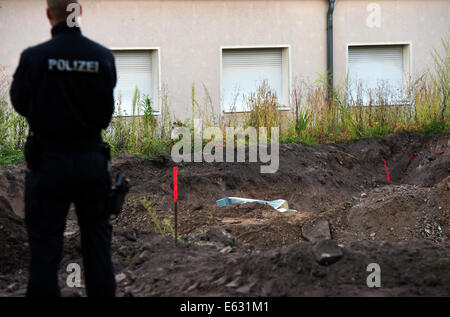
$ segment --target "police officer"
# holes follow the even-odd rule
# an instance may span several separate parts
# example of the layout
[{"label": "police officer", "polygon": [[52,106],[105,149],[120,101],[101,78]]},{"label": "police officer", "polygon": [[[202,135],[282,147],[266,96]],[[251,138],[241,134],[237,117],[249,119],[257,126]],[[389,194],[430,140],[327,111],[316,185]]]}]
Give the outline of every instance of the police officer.
[{"label": "police officer", "polygon": [[115,60],[111,51],[83,36],[79,28],[69,19],[73,12],[67,11],[68,5],[74,3],[78,5],[76,0],[47,0],[47,16],[52,26],[52,37],[49,41],[27,49],[21,55],[19,65],[15,73],[10,93],[12,103],[17,112],[26,117],[31,130],[26,147],[25,154],[28,165],[25,194],[25,220],[29,238],[30,254],[30,269],[27,296],[61,296],[58,281],[58,269],[61,260],[66,219],[70,204],[75,203],[80,230],[85,281],[88,296],[115,296],[115,281],[111,255],[112,228],[109,222],[107,199],[111,186],[108,157],[100,132],[109,125],[114,109],[113,90],[116,84]]}]

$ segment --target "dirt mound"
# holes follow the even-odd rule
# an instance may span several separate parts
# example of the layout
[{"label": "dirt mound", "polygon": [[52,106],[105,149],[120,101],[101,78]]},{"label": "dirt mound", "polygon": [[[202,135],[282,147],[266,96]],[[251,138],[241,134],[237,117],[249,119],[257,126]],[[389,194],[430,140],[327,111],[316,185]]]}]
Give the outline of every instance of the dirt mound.
[{"label": "dirt mound", "polygon": [[[388,243],[370,242],[353,244],[342,249],[343,255],[336,263],[327,266],[318,264],[313,255],[313,244],[304,242],[298,243],[282,249],[260,253],[243,254],[239,249],[226,253],[210,245],[179,244],[176,248],[172,241],[148,234],[140,237],[142,248],[135,249],[136,255],[133,261],[124,269],[119,288],[122,294],[138,296],[344,296],[387,296],[448,295],[450,288],[449,261],[450,247],[440,248],[425,242],[411,242],[395,245]],[[371,263],[378,263],[382,269],[382,289],[369,289],[366,284],[367,266]],[[122,244],[126,244],[122,235]]]},{"label": "dirt mound", "polygon": [[23,220],[13,214],[12,210],[8,210],[2,199],[0,197],[0,271],[0,275],[14,272],[21,269],[25,268],[28,257],[28,252],[27,248],[28,244],[27,236],[25,230]]},{"label": "dirt mound", "polygon": [[27,246],[27,237],[24,226],[23,220],[20,216],[24,216],[23,189],[23,170],[17,168],[11,167],[0,171],[0,288],[1,286],[1,275],[15,272],[24,268],[28,257]]},{"label": "dirt mound", "polygon": [[23,167],[18,167],[10,166],[0,170],[0,198],[5,206],[4,208],[11,211],[20,218],[24,218],[24,180],[25,176]]},{"label": "dirt mound", "polygon": [[[419,135],[401,133],[378,139],[364,140],[350,144],[335,144],[310,147],[299,144],[282,145],[280,149],[280,170],[274,174],[261,174],[258,163],[184,163],[179,166],[179,203],[180,231],[183,237],[205,233],[212,225],[223,227],[235,236],[241,245],[248,243],[265,250],[288,245],[302,240],[301,228],[305,222],[320,217],[328,217],[335,238],[343,242],[366,240],[386,240],[395,242],[416,239],[426,239],[439,243],[448,241],[448,191],[435,186],[450,174],[450,139],[446,137],[425,138]],[[173,221],[172,182],[172,169],[168,160],[166,167],[156,166],[154,162],[135,158],[120,157],[112,165],[113,172],[124,171],[130,176],[134,186],[123,214],[114,221],[119,226],[147,230],[156,230],[153,220],[141,203],[142,199],[148,200],[158,218]],[[291,208],[300,212],[281,214],[266,206],[251,204],[218,208],[215,201],[228,196],[233,196],[268,200],[285,199]],[[386,161],[390,178],[388,182],[384,163]]]},{"label": "dirt mound", "polygon": [[[133,184],[122,214],[112,220],[115,230],[113,242],[113,259],[117,274],[120,295],[155,296],[196,296],[227,295],[231,296],[368,295],[449,295],[450,231],[450,141],[448,136],[428,137],[406,133],[399,133],[393,136],[358,141],[354,143],[321,145],[311,147],[298,144],[280,145],[280,170],[274,174],[261,174],[258,163],[184,163],[179,165],[179,231],[183,241],[175,247],[171,233],[173,229],[172,163],[168,157],[158,157],[148,160],[129,155],[122,155],[114,159],[111,165],[113,174],[124,172]],[[0,170],[0,296],[25,294],[27,257],[26,236],[20,214],[23,202],[23,167],[10,167]],[[75,216],[71,211],[65,235],[65,249],[60,273],[61,285],[65,285],[66,267],[70,262],[82,265],[79,231]],[[296,213],[281,213],[268,206],[255,203],[217,207],[216,200],[230,196],[268,200],[285,199]],[[365,282],[368,263],[379,263],[382,268],[383,288],[376,290],[368,289]],[[335,264],[321,265],[317,249],[324,236],[337,253]],[[84,296],[84,289],[63,288],[63,294],[69,296]],[[155,223],[165,230],[165,238],[159,236]],[[317,236],[322,237],[313,244],[304,240],[314,241]],[[389,172],[389,181],[385,169],[385,161]],[[142,203],[144,199],[149,204],[146,209]]]},{"label": "dirt mound", "polygon": [[450,241],[450,233],[449,229],[450,219],[450,193],[447,189],[429,188],[418,187],[417,185],[390,185],[375,189],[368,194],[363,194],[363,198],[354,198],[353,203],[345,204],[321,215],[330,220],[333,236],[337,240],[343,242],[369,240],[387,240],[393,242],[397,242],[423,239],[438,243],[445,243]]},{"label": "dirt mound", "polygon": [[[118,284],[118,295],[123,296],[295,296],[447,296],[450,291],[450,246],[440,247],[425,241],[411,241],[393,244],[388,242],[369,241],[353,243],[341,247],[342,255],[335,263],[328,265],[320,265],[314,255],[314,244],[306,242],[296,243],[284,248],[265,252],[253,251],[238,247],[231,248],[208,243],[198,245],[193,243],[178,243],[177,247],[172,240],[162,238],[154,233],[128,229],[118,229],[115,234],[113,245],[114,262]],[[367,266],[371,263],[378,263],[382,271],[382,288],[368,289],[366,281],[368,275]],[[67,296],[85,296],[85,289],[68,289],[61,278],[62,292]],[[81,258],[77,257],[75,247],[77,243],[76,239],[69,239],[66,243],[73,254],[71,261],[80,262]],[[61,276],[68,276],[65,271],[61,269]],[[71,257],[66,255],[65,262]]]}]

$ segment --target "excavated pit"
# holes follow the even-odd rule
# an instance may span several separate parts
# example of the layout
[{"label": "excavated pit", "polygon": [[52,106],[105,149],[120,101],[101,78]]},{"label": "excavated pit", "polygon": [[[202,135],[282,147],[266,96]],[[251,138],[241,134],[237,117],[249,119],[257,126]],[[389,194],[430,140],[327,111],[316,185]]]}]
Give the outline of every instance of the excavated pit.
[{"label": "excavated pit", "polygon": [[[173,223],[172,161],[165,156],[147,160],[129,155],[122,155],[112,160],[112,173],[124,172],[133,184],[122,214],[112,220],[115,229],[113,256],[117,274],[119,295],[150,296],[238,296],[445,295],[450,294],[450,140],[449,136],[429,137],[404,132],[382,138],[362,140],[354,143],[307,146],[299,144],[280,145],[280,168],[275,174],[261,174],[259,163],[179,163],[179,230],[183,242],[174,245],[168,229],[165,239],[159,236],[154,222],[141,200],[148,201],[158,219]],[[0,296],[21,296],[25,292],[28,261],[26,234],[23,225],[23,191],[24,165],[0,168]],[[74,262],[81,264],[78,227],[71,211],[66,232],[66,246],[60,275],[64,295],[73,296],[84,295],[84,289],[71,289],[65,286],[66,264]],[[231,196],[266,200],[285,199],[296,213],[281,213],[267,206],[254,203],[217,207],[216,200]],[[318,244],[325,234],[342,250],[336,262],[322,265],[314,255]],[[383,273],[383,288],[370,290],[366,284],[368,263],[379,263]],[[391,178],[387,180],[385,161]]]}]

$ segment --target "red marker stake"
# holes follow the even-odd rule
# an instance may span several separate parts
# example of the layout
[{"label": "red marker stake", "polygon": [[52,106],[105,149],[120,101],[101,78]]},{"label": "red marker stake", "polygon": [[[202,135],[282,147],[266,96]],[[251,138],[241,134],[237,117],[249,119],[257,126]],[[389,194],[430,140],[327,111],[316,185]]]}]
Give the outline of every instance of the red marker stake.
[{"label": "red marker stake", "polygon": [[385,159],[384,161],[384,165],[387,176],[387,180],[390,181],[390,177],[387,165]]},{"label": "red marker stake", "polygon": [[178,237],[177,218],[177,203],[178,193],[177,174],[177,167],[174,167],[174,218],[175,236],[175,243],[177,243]]}]

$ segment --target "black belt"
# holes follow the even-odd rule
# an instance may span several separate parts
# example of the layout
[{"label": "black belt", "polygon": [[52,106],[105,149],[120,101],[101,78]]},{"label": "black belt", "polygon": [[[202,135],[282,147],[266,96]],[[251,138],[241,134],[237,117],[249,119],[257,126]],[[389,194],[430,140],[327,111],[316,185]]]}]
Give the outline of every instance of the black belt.
[{"label": "black belt", "polygon": [[[61,139],[57,137],[53,138],[47,138],[31,133],[27,139],[28,156],[33,156],[39,152],[68,153],[96,153],[103,154],[109,160],[111,159],[110,148],[109,144],[103,141],[101,137],[89,138],[75,138]],[[66,141],[72,139],[72,142]]]},{"label": "black belt", "polygon": [[44,142],[40,141],[38,146],[40,151],[50,152],[73,153],[81,153],[86,152],[99,153],[103,153],[105,145],[96,143],[94,144],[73,144],[63,143],[65,144],[58,143]]}]

